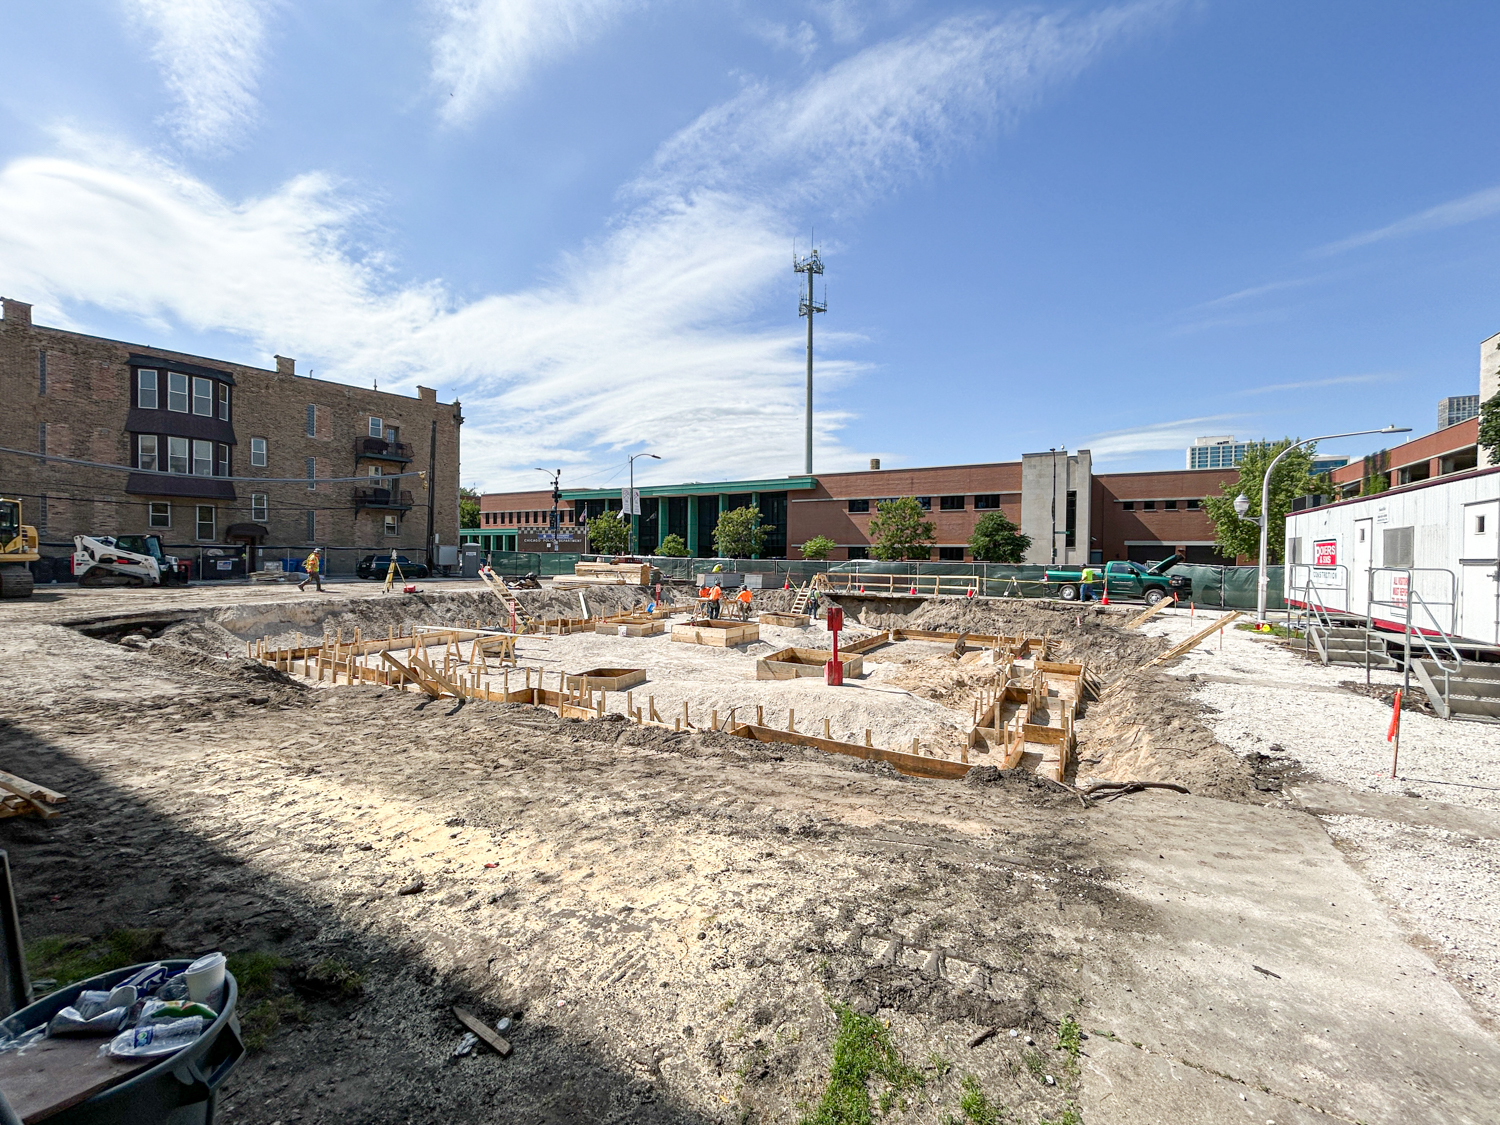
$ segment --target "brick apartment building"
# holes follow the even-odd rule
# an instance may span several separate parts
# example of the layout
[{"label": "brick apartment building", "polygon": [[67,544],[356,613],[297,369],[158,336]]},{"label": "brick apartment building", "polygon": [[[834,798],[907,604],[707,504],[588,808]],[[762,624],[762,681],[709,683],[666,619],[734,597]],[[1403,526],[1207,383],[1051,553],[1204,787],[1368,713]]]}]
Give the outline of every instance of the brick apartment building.
[{"label": "brick apartment building", "polygon": [[[681,535],[694,557],[712,556],[712,533],[720,512],[744,506],[757,507],[771,530],[764,553],[766,557],[799,557],[797,545],[818,534],[836,541],[835,559],[865,558],[870,554],[869,522],[880,500],[914,495],[929,513],[936,530],[932,561],[972,561],[966,545],[977,521],[992,510],[1002,512],[1034,540],[1027,562],[1051,563],[1055,524],[1056,561],[1158,560],[1180,550],[1191,562],[1225,562],[1214,548],[1214,526],[1200,506],[1203,497],[1218,492],[1222,481],[1238,479],[1235,468],[1093,475],[1089,451],[1026,454],[1020,461],[884,470],[874,461],[869,471],[708,483],[643,487],[637,537],[642,553],[651,553],[666,534]],[[545,491],[483,494],[480,527],[464,534],[488,550],[549,551],[550,493]],[[623,506],[617,490],[561,490],[559,550],[584,551],[582,520]]]},{"label": "brick apartment building", "polygon": [[[274,371],[35,325],[28,304],[5,299],[0,306],[0,446],[130,469],[122,471],[0,453],[0,494],[21,499],[26,520],[37,527],[47,555],[68,554],[73,536],[156,533],[170,549],[227,557],[248,554],[252,569],[261,549],[326,547],[332,573],[351,571],[359,554],[390,550],[425,558],[430,509],[434,536],[440,543],[457,544],[460,404],[438,402],[435,391],[420,387],[416,398],[295,375],[295,361],[277,356]],[[430,488],[417,477],[388,477],[433,468]]]}]

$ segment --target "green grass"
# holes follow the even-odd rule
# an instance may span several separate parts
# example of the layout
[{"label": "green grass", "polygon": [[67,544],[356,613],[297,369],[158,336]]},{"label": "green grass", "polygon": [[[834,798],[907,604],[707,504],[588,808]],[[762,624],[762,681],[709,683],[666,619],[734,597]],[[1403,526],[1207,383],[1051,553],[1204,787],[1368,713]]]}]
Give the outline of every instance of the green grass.
[{"label": "green grass", "polygon": [[889,1110],[902,1092],[922,1086],[925,1080],[919,1071],[903,1062],[891,1041],[888,1029],[872,1018],[858,1013],[844,1005],[834,1004],[838,1024],[828,1085],[816,1108],[802,1119],[801,1125],[870,1125],[873,1121],[869,1084],[872,1078],[879,1077],[889,1085],[880,1098],[882,1110]]},{"label": "green grass", "polygon": [[1003,1120],[1003,1109],[999,1103],[991,1102],[984,1092],[978,1079],[973,1075],[966,1075],[962,1080],[959,1106],[968,1125],[999,1125]]},{"label": "green grass", "polygon": [[1071,1014],[1065,1014],[1060,1022],[1057,1039],[1057,1048],[1065,1051],[1076,1060],[1081,1050],[1081,1029],[1079,1025]]},{"label": "green grass", "polygon": [[1038,1125],[1083,1125],[1083,1118],[1081,1113],[1073,1103],[1068,1103],[1058,1118],[1040,1118]]},{"label": "green grass", "polygon": [[242,1037],[245,1047],[252,1052],[258,1052],[266,1046],[283,1025],[306,1022],[306,1011],[300,1001],[289,993],[281,993],[251,1005],[241,1005],[240,1018]]},{"label": "green grass", "polygon": [[1030,1075],[1039,1082],[1044,1082],[1046,1074],[1046,1065],[1039,1052],[1035,1051],[1024,1051],[1021,1057]]},{"label": "green grass", "polygon": [[29,976],[34,980],[54,979],[58,988],[119,968],[160,959],[164,954],[163,931],[158,929],[118,929],[97,937],[77,935],[61,935],[37,938],[26,943],[26,956]]},{"label": "green grass", "polygon": [[1267,623],[1267,628],[1261,630],[1254,621],[1236,623],[1233,628],[1244,631],[1258,632],[1264,635],[1274,635],[1279,637],[1288,638],[1295,636],[1300,636],[1300,634],[1295,634],[1285,626]]}]

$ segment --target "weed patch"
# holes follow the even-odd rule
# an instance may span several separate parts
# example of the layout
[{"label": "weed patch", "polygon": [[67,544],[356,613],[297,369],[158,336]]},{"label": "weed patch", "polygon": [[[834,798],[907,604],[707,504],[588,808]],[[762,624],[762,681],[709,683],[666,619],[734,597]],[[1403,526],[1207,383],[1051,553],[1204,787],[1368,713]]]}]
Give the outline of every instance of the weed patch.
[{"label": "weed patch", "polygon": [[973,1075],[966,1075],[962,1080],[959,1106],[967,1125],[1001,1125],[1003,1110],[999,1103],[990,1101],[977,1078]]},{"label": "weed patch", "polygon": [[118,929],[98,937],[65,935],[36,938],[26,943],[26,956],[29,976],[34,980],[54,979],[58,988],[116,969],[143,962],[158,960],[164,955],[163,931],[158,929]]},{"label": "weed patch", "polygon": [[873,1120],[869,1084],[871,1079],[878,1076],[888,1084],[881,1097],[882,1110],[890,1109],[902,1092],[922,1086],[925,1080],[919,1071],[903,1062],[891,1042],[888,1029],[872,1018],[858,1013],[844,1005],[834,1004],[838,1022],[828,1086],[814,1111],[802,1119],[801,1125],[871,1125]]}]

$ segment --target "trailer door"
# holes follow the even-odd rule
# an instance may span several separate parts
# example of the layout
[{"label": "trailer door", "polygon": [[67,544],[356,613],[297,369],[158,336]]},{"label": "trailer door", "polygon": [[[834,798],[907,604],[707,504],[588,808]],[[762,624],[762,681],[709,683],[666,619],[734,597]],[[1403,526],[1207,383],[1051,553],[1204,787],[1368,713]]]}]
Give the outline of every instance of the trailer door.
[{"label": "trailer door", "polygon": [[1364,614],[1368,611],[1369,577],[1371,566],[1373,535],[1373,518],[1354,520],[1354,528],[1350,567],[1350,585],[1349,610],[1353,613]]},{"label": "trailer door", "polygon": [[1460,559],[1461,578],[1459,634],[1466,638],[1488,643],[1500,643],[1500,499],[1465,505],[1462,548]]}]

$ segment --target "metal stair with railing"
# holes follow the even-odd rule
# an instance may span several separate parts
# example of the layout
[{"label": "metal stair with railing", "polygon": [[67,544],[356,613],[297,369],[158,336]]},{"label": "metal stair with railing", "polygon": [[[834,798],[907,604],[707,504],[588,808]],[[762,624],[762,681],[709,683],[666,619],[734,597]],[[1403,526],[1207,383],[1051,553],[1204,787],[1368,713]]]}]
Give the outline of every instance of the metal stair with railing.
[{"label": "metal stair with railing", "polygon": [[1434,659],[1421,658],[1413,654],[1411,670],[1427,694],[1435,711],[1442,718],[1500,722],[1500,664],[1464,661],[1455,667]]},{"label": "metal stair with railing", "polygon": [[1336,624],[1331,621],[1309,622],[1305,627],[1305,637],[1325,665],[1368,666],[1373,669],[1394,669],[1400,666],[1398,661],[1389,654],[1386,634],[1362,626]]}]

